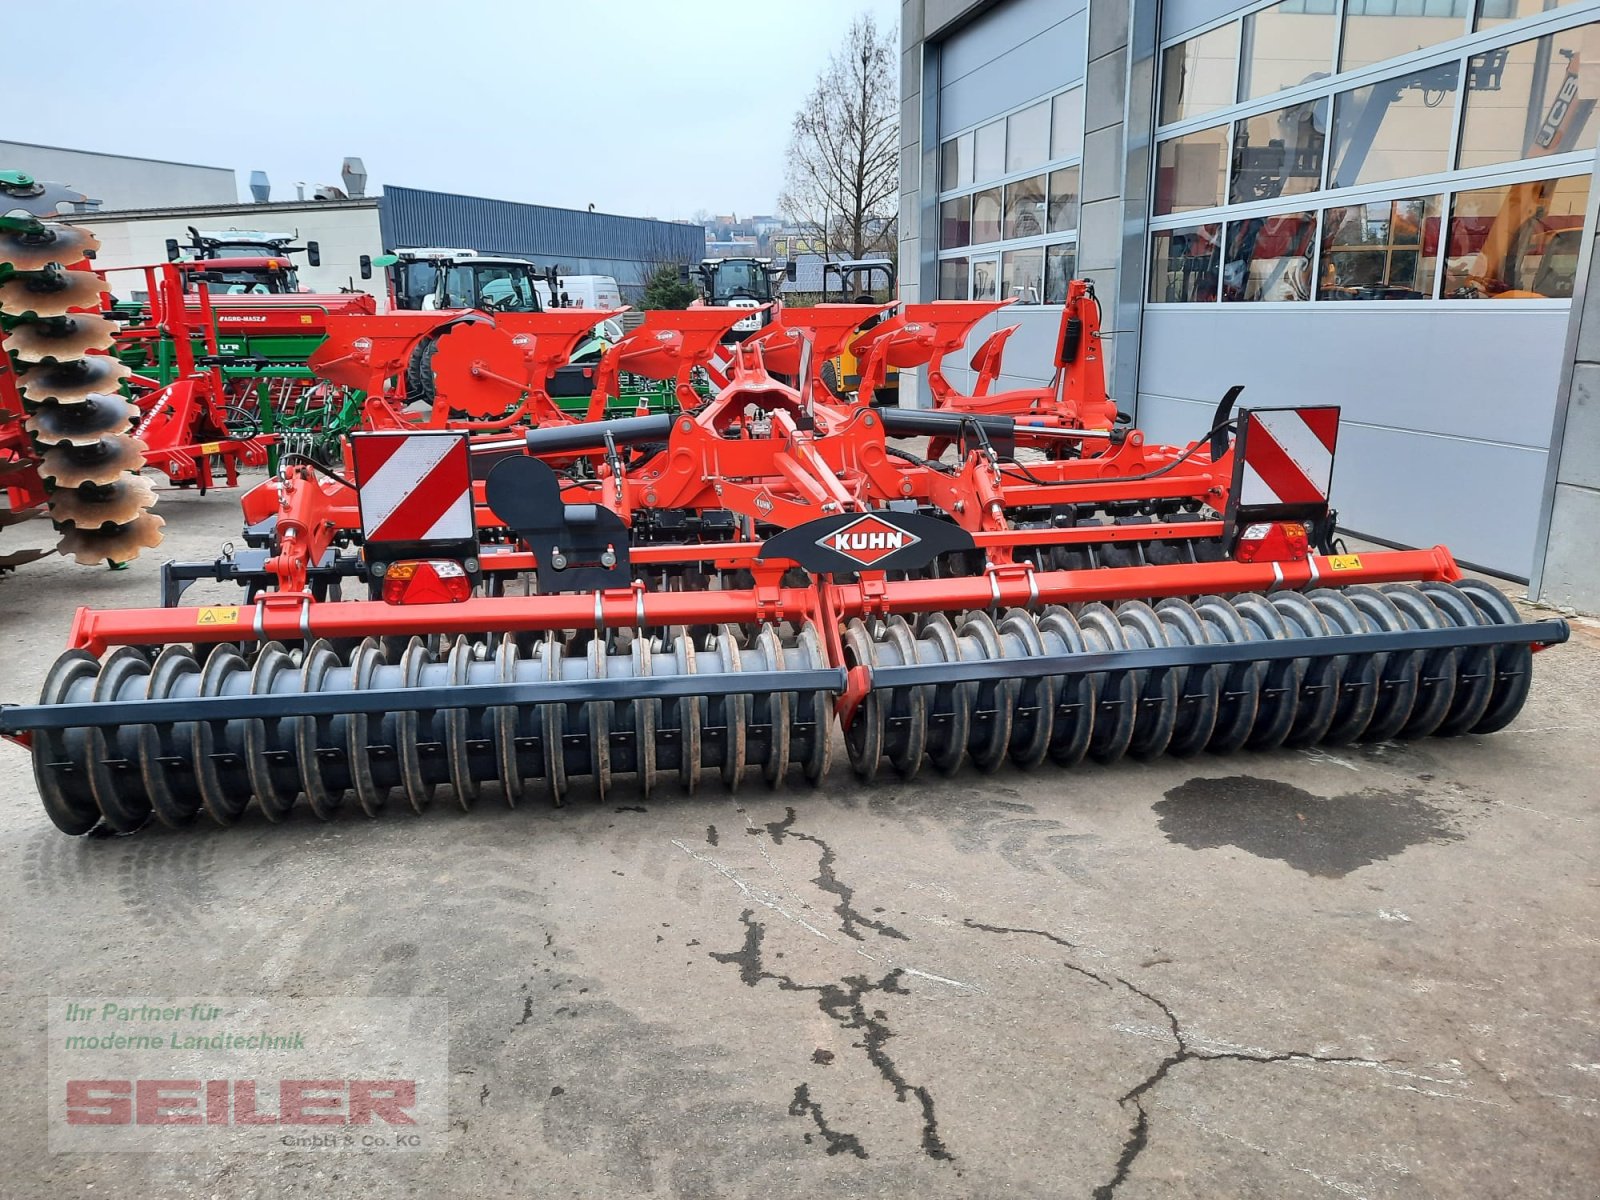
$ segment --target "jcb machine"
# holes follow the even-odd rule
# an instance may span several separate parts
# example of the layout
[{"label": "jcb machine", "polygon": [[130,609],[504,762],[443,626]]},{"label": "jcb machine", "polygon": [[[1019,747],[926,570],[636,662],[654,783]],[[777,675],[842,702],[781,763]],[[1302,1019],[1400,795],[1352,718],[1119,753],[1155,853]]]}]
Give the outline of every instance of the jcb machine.
[{"label": "jcb machine", "polygon": [[[893,304],[898,298],[896,269],[893,261],[885,258],[826,261],[823,266],[822,303]],[[838,357],[826,363],[822,371],[822,382],[841,395],[856,391],[860,386],[861,364],[853,339],[845,344]],[[899,368],[890,365],[877,389],[877,403],[890,406],[898,405]],[[862,332],[868,331],[887,317],[885,311],[863,323]],[[787,274],[791,281],[795,278],[795,265],[790,263]]]}]

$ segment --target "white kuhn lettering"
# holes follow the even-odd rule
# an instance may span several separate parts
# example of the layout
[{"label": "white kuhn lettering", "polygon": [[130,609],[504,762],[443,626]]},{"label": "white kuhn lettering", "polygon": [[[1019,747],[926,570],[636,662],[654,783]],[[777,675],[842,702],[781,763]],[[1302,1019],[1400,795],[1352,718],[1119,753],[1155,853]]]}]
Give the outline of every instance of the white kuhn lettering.
[{"label": "white kuhn lettering", "polygon": [[873,550],[897,550],[905,547],[907,534],[899,529],[885,529],[869,531],[859,531],[847,529],[831,535],[828,541],[835,550],[848,554],[855,552]]}]

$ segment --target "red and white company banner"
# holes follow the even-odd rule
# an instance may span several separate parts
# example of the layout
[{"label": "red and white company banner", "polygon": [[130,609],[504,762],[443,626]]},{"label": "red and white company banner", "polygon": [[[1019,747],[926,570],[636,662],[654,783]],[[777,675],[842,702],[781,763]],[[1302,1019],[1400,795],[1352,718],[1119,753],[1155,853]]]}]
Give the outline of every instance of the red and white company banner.
[{"label": "red and white company banner", "polygon": [[473,539],[476,535],[472,498],[470,460],[467,434],[433,433],[379,433],[358,435],[352,439],[364,536],[367,542],[398,542]]},{"label": "red and white company banner", "polygon": [[1329,496],[1339,420],[1339,408],[1331,407],[1249,411],[1243,440],[1244,456],[1239,493],[1234,502],[1243,507],[1324,503]]}]

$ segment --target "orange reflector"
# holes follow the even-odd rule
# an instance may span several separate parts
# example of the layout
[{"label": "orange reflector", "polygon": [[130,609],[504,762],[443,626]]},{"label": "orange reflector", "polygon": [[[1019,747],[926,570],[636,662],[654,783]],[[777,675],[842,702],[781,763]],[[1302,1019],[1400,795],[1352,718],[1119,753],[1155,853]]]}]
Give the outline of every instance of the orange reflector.
[{"label": "orange reflector", "polygon": [[1309,536],[1306,526],[1299,522],[1263,522],[1249,525],[1243,531],[1235,548],[1234,558],[1241,563],[1284,561],[1303,561],[1309,555]]},{"label": "orange reflector", "polygon": [[470,598],[472,590],[471,580],[461,564],[452,560],[407,560],[390,565],[384,576],[382,596],[384,602],[393,605],[460,603]]}]

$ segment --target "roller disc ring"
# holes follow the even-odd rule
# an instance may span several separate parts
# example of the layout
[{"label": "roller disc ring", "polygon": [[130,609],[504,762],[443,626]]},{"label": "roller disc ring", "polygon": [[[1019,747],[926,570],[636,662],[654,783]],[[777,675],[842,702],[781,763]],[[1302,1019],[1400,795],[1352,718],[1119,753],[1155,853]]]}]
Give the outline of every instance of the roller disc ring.
[{"label": "roller disc ring", "polygon": [[[219,825],[226,827],[236,823],[248,806],[253,788],[243,749],[243,728],[240,722],[199,721],[194,724],[191,737],[191,754],[202,805],[209,817]],[[199,695],[209,697],[248,693],[250,669],[235,647],[219,645],[209,652],[201,671]]]},{"label": "roller disc ring", "polygon": [[[1283,744],[1295,748],[1311,746],[1321,741],[1334,718],[1339,698],[1339,683],[1343,667],[1343,658],[1318,658],[1304,661],[1300,684],[1300,699],[1294,722]],[[1296,592],[1280,592],[1272,595],[1270,601],[1296,636],[1311,637],[1328,636],[1333,632],[1318,610],[1303,594]]]},{"label": "roller disc ring", "polygon": [[[1456,651],[1441,648],[1410,656],[1419,671],[1418,687],[1409,717],[1399,732],[1400,737],[1410,739],[1431,736],[1447,716],[1453,702],[1457,663]],[[1402,614],[1411,628],[1434,630],[1448,627],[1451,623],[1416,589],[1400,585],[1390,585],[1380,589]]]},{"label": "roller disc ring", "polygon": [[[77,836],[88,832],[101,822],[101,814],[85,772],[57,765],[83,761],[83,755],[73,753],[74,744],[82,745],[82,732],[72,730],[41,730],[35,736],[32,752],[32,763],[37,787],[47,815],[62,833]],[[84,650],[71,650],[60,656],[51,667],[41,693],[40,704],[69,703],[78,692],[90,693],[100,662]]]},{"label": "roller disc ring", "polygon": [[[1139,673],[1143,676],[1137,685],[1137,714],[1133,733],[1129,742],[1128,753],[1138,760],[1150,760],[1164,752],[1171,740],[1179,712],[1179,679],[1175,670],[1165,669]],[[1118,605],[1115,613],[1129,647],[1159,649],[1166,645],[1165,626],[1152,607],[1140,601],[1128,601]]]},{"label": "roller disc ring", "polygon": [[[962,685],[936,684],[934,711],[930,715],[928,760],[943,775],[952,775],[958,770],[966,753],[971,726],[971,689]],[[960,660],[960,650],[954,627],[943,613],[932,613],[925,620],[921,632],[922,638],[937,655],[933,661],[954,663]],[[932,724],[936,716],[944,718],[943,727],[936,732]]]},{"label": "roller disc ring", "polygon": [[[989,718],[986,724],[975,716],[969,752],[976,768],[983,773],[991,773],[1003,763],[1011,738],[1012,720],[1018,682],[1011,678],[973,687],[975,707]],[[1005,650],[994,622],[985,612],[973,612],[963,624],[958,643],[965,650],[967,638],[977,643],[978,653],[973,656],[979,660],[997,661],[1005,657]]]},{"label": "roller disc ring", "polygon": [[[767,754],[762,764],[763,778],[770,787],[780,785],[786,773],[790,754],[791,730],[791,693],[779,691],[767,696],[767,726],[769,730]],[[767,670],[782,671],[786,669],[784,650],[774,627],[769,623],[764,624],[757,640],[757,647],[761,651]]]},{"label": "roller disc ring", "polygon": [[[855,774],[865,782],[873,782],[877,777],[884,748],[885,730],[884,697],[875,688],[862,697],[844,731],[846,747]],[[842,638],[848,662],[854,665],[872,668],[879,665],[874,641],[861,619],[852,619],[846,627]]]},{"label": "roller disc ring", "polygon": [[[1129,748],[1135,728],[1138,691],[1135,673],[1128,671],[1104,673],[1097,698],[1097,709],[1088,754],[1098,762],[1110,763],[1122,758]],[[1103,604],[1094,603],[1085,606],[1078,616],[1078,623],[1084,635],[1087,649],[1092,652],[1121,650],[1126,648],[1125,634],[1114,613]]]},{"label": "roller disc ring", "polygon": [[[324,742],[332,743],[331,731],[332,717],[305,716],[294,720],[294,742],[302,786],[313,814],[324,821],[333,819],[343,805],[343,790],[329,785],[323,773],[323,757],[319,752]],[[328,641],[319,639],[306,650],[301,669],[300,694],[308,695],[325,691],[329,674],[340,665],[338,656]]]},{"label": "roller disc ring", "polygon": [[[1436,736],[1456,736],[1468,732],[1483,718],[1493,695],[1495,680],[1493,647],[1470,647],[1459,651],[1456,656],[1456,678],[1451,707],[1445,719],[1435,731]],[[1418,589],[1435,607],[1449,624],[1457,628],[1473,628],[1479,624],[1479,613],[1469,598],[1451,584],[1425,581]]]},{"label": "roller disc ring", "polygon": [[[1297,658],[1271,662],[1265,665],[1257,716],[1246,743],[1251,749],[1264,750],[1279,748],[1293,727],[1298,711],[1305,660]],[[1286,620],[1264,595],[1246,594],[1238,597],[1235,605],[1252,640],[1274,642],[1297,637],[1296,627]]]},{"label": "roller disc ring", "polygon": [[[86,769],[96,802],[108,826],[120,833],[131,833],[141,828],[151,819],[152,807],[137,772],[115,772],[108,763],[109,754],[107,730],[91,727],[86,734]],[[91,699],[97,702],[116,701],[135,689],[144,690],[134,680],[149,674],[150,662],[139,650],[124,646],[113,650],[102,662]],[[120,729],[110,734],[118,738]],[[117,757],[124,758],[119,749]]]},{"label": "roller disc ring", "polygon": [[[919,773],[926,751],[928,740],[927,722],[930,702],[934,690],[930,685],[895,689],[898,703],[896,715],[905,718],[905,737],[898,737],[889,744],[890,764],[904,781],[911,781]],[[892,615],[885,624],[885,640],[894,647],[900,662],[914,666],[919,660],[917,639],[908,622],[900,615]]]},{"label": "roller disc ring", "polygon": [[[395,713],[397,748],[402,785],[413,811],[420,815],[431,805],[435,788],[424,774],[419,751],[420,716],[416,709],[404,708]],[[408,688],[419,686],[425,668],[434,658],[427,645],[420,637],[412,637],[401,653],[400,666],[402,686]]]},{"label": "roller disc ring", "polygon": [[[599,802],[604,802],[612,784],[610,702],[602,700],[588,703],[582,706],[587,720],[590,769]],[[588,654],[589,675],[592,680],[604,680],[607,676],[608,653],[603,635],[598,634],[589,641]]]},{"label": "roller disc ring", "polygon": [[[1518,715],[1525,703],[1531,686],[1532,662],[1532,646],[1524,645],[1500,645],[1494,648],[1495,683],[1493,693],[1484,714],[1470,731],[1476,734],[1488,734],[1502,729]],[[1482,625],[1515,625],[1520,619],[1515,607],[1499,590],[1480,580],[1464,579],[1455,585],[1477,607]]]},{"label": "roller disc ring", "polygon": [[[520,722],[520,711],[516,705],[507,705],[494,709],[493,721],[502,792],[508,807],[514,807],[523,796],[525,789],[516,746]],[[496,651],[496,680],[502,684],[515,683],[520,650],[514,637],[508,636],[502,639]]]},{"label": "roller disc ring", "polygon": [[[565,762],[565,728],[566,704],[559,702],[543,704],[540,710],[542,726],[546,789],[551,804],[556,807],[563,806],[569,786]],[[563,677],[562,660],[565,646],[551,633],[542,644],[544,679],[549,682],[559,682]]]},{"label": "roller disc ring", "polygon": [[[721,778],[730,791],[735,791],[744,774],[746,763],[746,734],[749,715],[749,697],[742,695],[723,696],[724,732]],[[724,669],[736,674],[742,673],[743,667],[734,627],[729,625],[719,626],[717,637],[724,661]]]},{"label": "roller disc ring", "polygon": [[[370,723],[368,714],[353,712],[346,715],[347,759],[352,788],[363,811],[369,817],[377,817],[387,804],[388,788],[379,786],[374,775],[371,753]],[[368,637],[360,643],[350,658],[350,686],[353,691],[372,689],[375,674],[385,661],[383,652],[376,639]]]},{"label": "roller disc ring", "polygon": [[[181,771],[176,781],[167,768],[165,760],[176,756],[176,747],[193,739],[190,726],[159,726],[148,724],[138,727],[139,758],[144,786],[158,820],[170,828],[184,828],[191,824],[200,810],[200,798],[193,776]],[[185,678],[199,676],[201,670],[186,646],[168,644],[157,656],[150,672],[147,699],[161,699],[177,694]]]},{"label": "roller disc ring", "polygon": [[[270,728],[266,719],[255,718],[245,721],[244,745],[245,757],[252,784],[252,791],[263,814],[273,822],[281,821],[291,810],[299,792],[298,771],[292,766],[277,766],[269,756],[269,750],[277,749],[270,736],[274,733],[281,735],[282,724],[288,723],[291,733],[288,741],[293,745],[293,733],[300,718],[273,719]],[[251,673],[250,692],[257,696],[270,694],[275,690],[278,675],[294,670],[290,656],[281,644],[272,641],[261,647]]]},{"label": "roller disc ring", "polygon": [[[1176,756],[1190,756],[1203,749],[1215,730],[1220,704],[1220,691],[1224,672],[1217,666],[1192,666],[1183,670],[1178,711],[1166,752]],[[1163,623],[1168,643],[1175,646],[1202,647],[1210,643],[1206,625],[1191,606],[1183,601],[1169,598],[1159,601],[1154,610]]]}]

